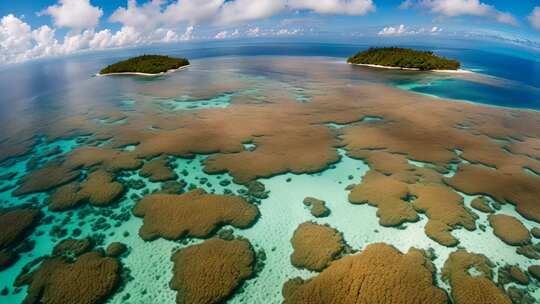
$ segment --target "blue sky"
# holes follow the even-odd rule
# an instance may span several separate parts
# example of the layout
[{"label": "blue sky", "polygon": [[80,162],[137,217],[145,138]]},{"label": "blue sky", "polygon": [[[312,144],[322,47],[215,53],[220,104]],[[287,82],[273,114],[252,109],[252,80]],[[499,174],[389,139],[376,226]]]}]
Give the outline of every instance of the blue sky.
[{"label": "blue sky", "polygon": [[540,1],[535,0],[292,0],[83,0],[21,0],[17,1],[4,1],[0,6],[0,64],[19,62],[35,58],[67,54],[83,50],[103,49],[134,46],[159,42],[181,43],[190,40],[198,40],[300,36],[318,38],[360,39],[364,37],[375,37],[379,39],[392,39],[399,36],[412,40],[424,41],[431,36],[500,40],[525,47],[540,48]]}]

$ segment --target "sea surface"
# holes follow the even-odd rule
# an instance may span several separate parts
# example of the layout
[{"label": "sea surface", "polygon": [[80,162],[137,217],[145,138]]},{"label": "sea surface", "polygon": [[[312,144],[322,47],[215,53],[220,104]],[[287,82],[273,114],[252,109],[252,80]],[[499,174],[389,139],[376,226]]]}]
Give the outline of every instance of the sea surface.
[{"label": "sea surface", "polygon": [[[159,53],[189,58],[192,64],[188,69],[156,78],[136,76],[100,77],[93,76],[104,66],[136,54],[155,53],[156,49],[146,48],[82,54],[65,58],[46,59],[0,69],[0,121],[9,134],[31,129],[55,132],[55,124],[40,126],[45,116],[60,117],[86,109],[90,112],[105,109],[111,113],[128,113],[129,117],[143,117],[146,111],[159,114],[196,115],[198,110],[213,109],[227,111],[235,102],[249,100],[272,103],[262,92],[276,88],[292,96],[299,103],[306,103],[335,83],[383,85],[438,99],[449,99],[459,103],[479,103],[498,107],[540,110],[540,61],[477,49],[428,48],[441,55],[460,60],[464,69],[473,72],[464,74],[386,70],[347,65],[346,57],[370,46],[364,45],[279,42],[254,44],[237,42],[210,45],[194,44],[160,47]],[[349,157],[341,147],[336,147],[340,160],[322,171],[309,174],[284,173],[258,179],[270,194],[259,202],[260,217],[254,226],[248,229],[232,228],[235,235],[249,239],[256,251],[265,255],[264,265],[255,278],[246,281],[240,290],[229,298],[229,303],[279,303],[283,300],[282,287],[287,280],[298,276],[306,279],[316,276],[316,272],[294,267],[289,261],[292,250],[290,239],[297,226],[307,220],[329,225],[340,231],[349,245],[358,250],[371,243],[386,242],[405,252],[412,247],[433,250],[437,258],[433,261],[437,269],[435,280],[438,286],[450,293],[450,286],[442,280],[440,272],[448,255],[456,249],[443,246],[425,235],[424,228],[428,218],[422,215],[417,222],[407,224],[399,228],[380,226],[377,209],[370,206],[349,204],[347,186],[354,182],[359,183],[370,169],[366,162]],[[0,303],[21,303],[27,293],[27,287],[13,288],[13,282],[23,267],[36,258],[50,254],[58,242],[77,233],[78,238],[98,235],[103,245],[119,240],[128,246],[129,254],[122,258],[122,266],[130,272],[120,289],[106,303],[175,303],[176,292],[169,287],[173,265],[170,256],[176,250],[204,242],[204,239],[191,238],[185,241],[171,241],[161,238],[151,242],[143,240],[137,235],[144,219],[130,215],[131,209],[140,197],[161,189],[162,183],[152,182],[137,170],[119,173],[114,177],[126,187],[126,191],[113,207],[101,208],[86,206],[67,212],[50,212],[45,203],[52,192],[46,191],[25,196],[15,196],[13,192],[26,176],[56,156],[64,156],[89,144],[107,148],[110,143],[105,139],[88,140],[95,133],[50,139],[35,131],[36,143],[28,153],[7,159],[0,164],[3,173],[13,173],[15,177],[0,182],[0,208],[16,207],[32,201],[37,203],[49,220],[28,237],[35,243],[30,251],[21,253],[21,258],[12,266],[0,273],[0,290],[7,290],[0,297]],[[469,232],[462,228],[453,232],[463,248],[484,254],[499,266],[507,264],[519,265],[524,269],[534,263],[493,235],[486,214],[478,213],[478,219],[488,229]],[[179,179],[213,193],[245,193],[245,185],[233,182],[219,183],[224,180],[233,181],[229,173],[209,174],[204,170],[204,161],[214,153],[205,153],[186,158],[169,156],[168,160]],[[308,195],[326,201],[331,213],[328,218],[313,218],[301,201]],[[515,216],[529,229],[540,226],[517,212],[513,205],[504,204],[499,212]],[[113,128],[126,122],[111,116],[95,120],[104,128]],[[326,74],[313,80],[310,65],[328,67]],[[540,285],[532,279],[527,288],[532,297],[540,298]],[[459,193],[469,209],[474,196]],[[137,145],[125,145],[117,150],[137,152]],[[338,123],[328,123],[328,127],[337,130],[344,127]],[[429,163],[410,161],[411,165],[430,167]],[[258,148],[252,143],[244,143],[245,150]],[[364,120],[377,124],[379,117],[368,117]],[[142,182],[144,186],[135,188],[130,180]],[[46,153],[54,149],[60,151],[54,157]],[[28,164],[37,160],[37,167]]]}]

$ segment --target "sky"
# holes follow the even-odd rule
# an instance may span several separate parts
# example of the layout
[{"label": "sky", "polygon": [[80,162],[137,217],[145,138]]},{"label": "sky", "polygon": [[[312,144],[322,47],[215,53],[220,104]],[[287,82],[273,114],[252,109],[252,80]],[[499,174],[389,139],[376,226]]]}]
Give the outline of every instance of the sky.
[{"label": "sky", "polygon": [[24,0],[12,1],[2,0],[0,4],[0,65],[19,63],[37,58],[66,55],[83,51],[130,47],[160,43],[184,43],[191,41],[268,38],[275,37],[308,37],[312,39],[353,41],[368,37],[390,42],[397,37],[426,42],[431,37],[446,38],[492,39],[540,51],[540,0],[299,0]]}]

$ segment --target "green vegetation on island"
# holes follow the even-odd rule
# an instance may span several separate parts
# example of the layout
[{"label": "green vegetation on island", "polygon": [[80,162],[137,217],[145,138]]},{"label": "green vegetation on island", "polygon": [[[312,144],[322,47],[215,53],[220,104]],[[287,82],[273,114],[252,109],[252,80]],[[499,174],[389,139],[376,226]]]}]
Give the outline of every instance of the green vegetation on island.
[{"label": "green vegetation on island", "polygon": [[385,48],[371,48],[366,51],[361,52],[349,58],[346,62],[354,64],[381,65],[379,66],[424,70],[458,70],[461,65],[459,61],[449,59],[435,55],[430,51],[420,51],[406,48],[389,47]]},{"label": "green vegetation on island", "polygon": [[154,74],[158,74],[173,70],[189,65],[189,61],[184,58],[173,58],[168,56],[154,55],[144,55],[137,57],[131,58],[108,66],[100,71],[99,74],[101,75],[117,73],[135,73]]}]

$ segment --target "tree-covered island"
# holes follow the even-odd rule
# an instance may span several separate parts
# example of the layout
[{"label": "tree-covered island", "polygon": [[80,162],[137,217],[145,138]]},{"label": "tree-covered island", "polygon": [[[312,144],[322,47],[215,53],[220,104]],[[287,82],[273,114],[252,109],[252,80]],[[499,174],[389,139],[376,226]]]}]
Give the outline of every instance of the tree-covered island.
[{"label": "tree-covered island", "polygon": [[184,58],[175,58],[167,56],[155,55],[144,55],[142,56],[136,57],[121,61],[108,66],[100,71],[98,75],[117,74],[139,74],[158,75],[171,70],[175,70],[190,64],[188,60]]},{"label": "tree-covered island", "polygon": [[352,64],[369,65],[373,65],[387,67],[409,69],[413,69],[425,71],[434,70],[458,70],[461,66],[460,61],[445,58],[436,55],[430,51],[420,51],[406,48],[390,47],[384,48],[371,48],[348,58],[347,62]]}]

